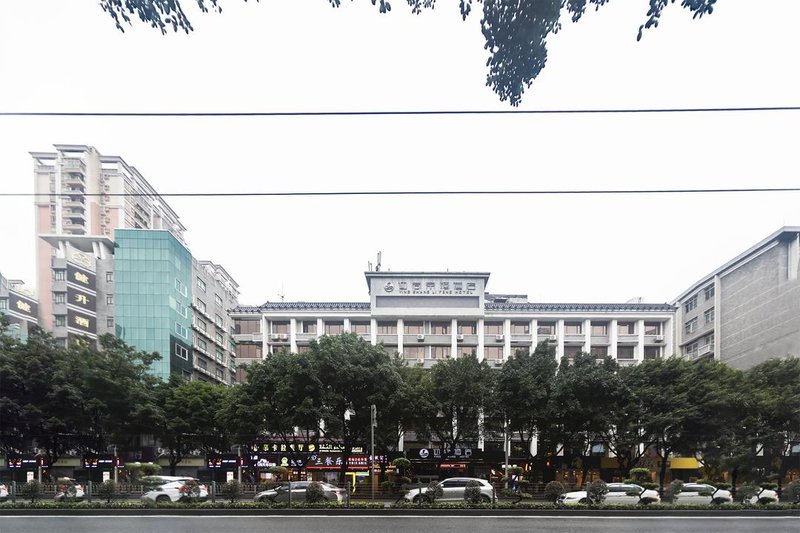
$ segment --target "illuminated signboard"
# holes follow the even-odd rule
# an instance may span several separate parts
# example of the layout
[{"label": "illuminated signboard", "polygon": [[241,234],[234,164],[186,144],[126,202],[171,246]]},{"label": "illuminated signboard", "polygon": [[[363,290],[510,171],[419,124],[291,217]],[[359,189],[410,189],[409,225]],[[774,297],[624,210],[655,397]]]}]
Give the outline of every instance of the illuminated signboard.
[{"label": "illuminated signboard", "polygon": [[449,459],[463,460],[473,458],[477,458],[477,452],[470,448],[455,448],[448,453],[443,454],[441,448],[419,448],[408,450],[408,458],[411,459],[432,460]]},{"label": "illuminated signboard", "polygon": [[67,304],[91,312],[95,312],[96,308],[96,295],[81,291],[71,286],[67,287]]},{"label": "illuminated signboard", "polygon": [[36,301],[32,299],[11,291],[9,291],[9,301],[8,308],[9,314],[36,321],[38,314],[38,305]]},{"label": "illuminated signboard", "polygon": [[67,309],[67,327],[76,330],[87,333],[92,333],[93,335],[96,331],[96,317],[71,309]]},{"label": "illuminated signboard", "polygon": [[[320,453],[311,455],[307,464],[306,468],[310,470],[326,470],[341,469],[343,462],[342,455],[337,453]],[[369,455],[351,455],[348,459],[347,468],[351,470],[365,470],[369,468]],[[387,458],[381,456],[376,456],[376,464],[385,463]]]},{"label": "illuminated signboard", "polygon": [[95,292],[96,290],[96,278],[95,274],[87,270],[82,269],[70,263],[67,263],[67,281],[81,288]]},{"label": "illuminated signboard", "polygon": [[[293,453],[297,454],[316,453],[335,453],[344,451],[342,445],[333,443],[325,443],[298,441],[288,443],[280,441],[269,441],[255,444],[250,447],[253,452]],[[352,454],[362,454],[367,453],[366,446],[357,445],[352,447]]]},{"label": "illuminated signboard", "polygon": [[309,455],[294,457],[282,454],[264,453],[249,454],[250,464],[258,469],[267,469],[276,466],[281,466],[287,468],[304,468]]},{"label": "illuminated signboard", "polygon": [[103,454],[101,455],[83,455],[82,462],[83,468],[88,469],[113,469],[115,465],[120,467],[122,464],[121,458],[117,457],[116,458],[111,454]]},{"label": "illuminated signboard", "polygon": [[9,455],[7,458],[7,468],[12,469],[35,469],[41,466],[46,468],[48,464],[46,457],[38,457],[30,455],[15,456]]},{"label": "illuminated signboard", "polygon": [[219,455],[207,456],[206,463],[207,468],[212,469],[234,469],[240,466],[240,460],[242,466],[247,466],[247,457],[239,457],[235,454],[227,454],[223,455]]}]

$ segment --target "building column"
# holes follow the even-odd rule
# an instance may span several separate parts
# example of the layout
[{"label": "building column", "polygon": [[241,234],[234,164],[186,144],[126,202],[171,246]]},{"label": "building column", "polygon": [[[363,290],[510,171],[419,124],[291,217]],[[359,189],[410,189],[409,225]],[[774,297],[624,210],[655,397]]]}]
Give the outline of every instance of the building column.
[{"label": "building column", "polygon": [[377,319],[371,317],[370,322],[370,341],[372,345],[377,345]]},{"label": "building column", "polygon": [[586,353],[590,353],[591,349],[591,319],[585,319],[583,323],[584,337],[584,344],[583,351]]},{"label": "building column", "polygon": [[662,353],[662,358],[671,357],[677,355],[675,352],[675,346],[674,341],[675,337],[674,326],[674,321],[672,317],[669,317],[662,325],[662,334],[665,340],[664,353]]},{"label": "building column", "polygon": [[617,358],[617,352],[618,330],[618,323],[617,319],[613,319],[610,323],[609,340],[609,356],[616,360]]},{"label": "building column", "polygon": [[318,338],[322,336],[324,331],[324,322],[322,318],[318,318],[317,321],[317,327],[316,338]]},{"label": "building column", "polygon": [[639,319],[636,324],[637,332],[637,347],[634,356],[635,360],[640,363],[644,360],[644,351],[645,339],[644,330],[645,328],[644,323],[644,319]]},{"label": "building column", "polygon": [[269,352],[269,347],[268,343],[269,335],[267,329],[267,320],[266,315],[262,314],[261,319],[262,344],[262,359],[266,358]]},{"label": "building column", "polygon": [[351,331],[350,320],[349,318],[344,318],[343,321],[343,329],[344,333],[348,333]]},{"label": "building column", "polygon": [[556,358],[559,363],[559,365],[564,355],[564,319],[558,319],[556,322],[556,329],[557,343]]},{"label": "building column", "polygon": [[402,318],[397,318],[397,334],[398,338],[397,341],[397,345],[398,353],[403,354],[403,344],[404,326],[404,322]]},{"label": "building column", "polygon": [[296,318],[291,318],[289,326],[290,330],[290,353],[297,353],[298,349],[297,348],[297,322]]},{"label": "building column", "polygon": [[721,279],[719,275],[714,277],[714,358],[719,361],[721,360],[721,317],[722,313],[721,304]]},{"label": "building column", "polygon": [[451,321],[451,357],[456,357],[458,352],[457,331],[457,319],[453,318]]},{"label": "building column", "polygon": [[530,322],[531,346],[530,352],[532,353],[536,348],[538,344],[538,320],[533,318]]},{"label": "building column", "polygon": [[484,361],[484,346],[485,342],[484,325],[484,319],[480,317],[477,321],[477,330],[478,338],[477,357],[478,361]]},{"label": "building column", "polygon": [[511,348],[511,318],[506,318],[503,323],[504,344],[503,355],[503,360],[506,361],[512,355]]}]

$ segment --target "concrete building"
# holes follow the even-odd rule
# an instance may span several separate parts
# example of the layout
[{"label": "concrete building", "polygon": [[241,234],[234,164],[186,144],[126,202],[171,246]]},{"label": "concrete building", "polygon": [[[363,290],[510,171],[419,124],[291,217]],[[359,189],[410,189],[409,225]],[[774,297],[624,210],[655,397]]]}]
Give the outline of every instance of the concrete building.
[{"label": "concrete building", "polygon": [[8,334],[22,340],[27,339],[30,329],[38,324],[38,302],[34,291],[30,289],[20,280],[9,279],[0,274],[0,316]]},{"label": "concrete building", "polygon": [[714,357],[736,368],[747,369],[769,359],[790,356],[800,356],[800,283],[797,278],[800,267],[800,227],[784,227],[699,280],[675,299],[676,313],[676,337],[680,354],[687,358]]},{"label": "concrete building", "polygon": [[668,304],[625,303],[607,304],[550,304],[529,302],[525,294],[503,295],[485,292],[490,274],[485,272],[366,272],[369,302],[269,302],[259,306],[240,306],[233,310],[239,364],[247,364],[277,351],[304,352],[311,340],[323,335],[354,332],[374,344],[382,344],[389,352],[398,352],[412,364],[430,367],[439,360],[474,352],[478,358],[499,367],[517,350],[531,350],[538,342],[548,341],[556,343],[558,358],[569,357],[580,351],[591,352],[600,358],[609,355],[623,365],[635,364],[641,360],[673,355],[673,331],[674,307]]}]

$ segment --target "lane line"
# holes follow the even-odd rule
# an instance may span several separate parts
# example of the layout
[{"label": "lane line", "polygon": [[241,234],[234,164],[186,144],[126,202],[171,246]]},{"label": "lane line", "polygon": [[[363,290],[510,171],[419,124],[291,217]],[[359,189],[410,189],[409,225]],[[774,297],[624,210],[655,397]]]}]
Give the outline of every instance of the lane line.
[{"label": "lane line", "polygon": [[554,519],[629,520],[780,520],[797,520],[799,516],[721,516],[717,517],[709,516],[600,516],[540,515],[497,515],[493,516],[459,515],[315,515],[302,515],[298,514],[286,515],[203,515],[198,515],[0,515],[0,519],[33,518],[78,518],[82,519],[93,518],[99,519],[120,518],[153,518],[194,519],[254,519],[277,518],[310,518],[325,519],[338,518],[342,519],[365,518],[393,518],[416,519],[448,519],[461,518],[493,520],[498,519]]}]

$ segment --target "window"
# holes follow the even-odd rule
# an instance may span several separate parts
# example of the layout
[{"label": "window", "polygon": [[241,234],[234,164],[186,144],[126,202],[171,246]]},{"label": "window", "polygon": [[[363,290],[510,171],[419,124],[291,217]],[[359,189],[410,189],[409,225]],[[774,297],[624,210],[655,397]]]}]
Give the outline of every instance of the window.
[{"label": "window", "polygon": [[537,331],[538,335],[555,335],[555,322],[539,322],[538,324]]},{"label": "window", "polygon": [[317,334],[317,323],[315,319],[310,321],[302,321],[301,326],[301,332],[307,334]]},{"label": "window", "polygon": [[503,356],[503,348],[500,346],[489,346],[484,348],[484,358],[488,360],[502,360]]},{"label": "window", "polygon": [[713,284],[708,286],[704,289],[704,297],[706,301],[710,299],[714,298],[715,292],[715,288]]},{"label": "window", "polygon": [[617,351],[617,359],[624,360],[629,360],[634,359],[634,346],[618,346]]},{"label": "window", "polygon": [[0,310],[7,310],[8,308],[8,300],[6,299],[0,299]]},{"label": "window", "polygon": [[224,381],[224,372],[220,369],[216,369],[215,374],[217,379],[221,381]]},{"label": "window", "polygon": [[604,323],[592,322],[591,325],[591,336],[608,336],[608,324]]},{"label": "window", "polygon": [[514,350],[514,354],[517,355],[529,355],[530,353],[530,348],[526,346],[521,346],[523,347],[516,347]]},{"label": "window", "polygon": [[457,354],[459,357],[464,356],[470,356],[475,355],[476,351],[476,347],[472,346],[463,346],[459,345],[457,349]]},{"label": "window", "polygon": [[608,356],[608,346],[591,346],[590,353],[597,359],[602,359]]},{"label": "window", "polygon": [[582,351],[582,345],[564,345],[564,356],[567,357],[572,358],[578,353]]},{"label": "window", "polygon": [[644,360],[656,359],[661,357],[661,347],[655,346],[646,346],[644,350]]},{"label": "window", "polygon": [[234,324],[234,330],[236,334],[248,334],[259,333],[261,329],[261,321],[257,319],[256,320],[250,319],[235,319]]},{"label": "window", "polygon": [[530,334],[530,322],[511,322],[511,335],[526,335]]},{"label": "window", "polygon": [[175,278],[175,288],[181,295],[186,296],[187,294],[187,289],[186,287],[179,279]]},{"label": "window", "polygon": [[300,345],[299,347],[298,345],[297,353],[300,354],[308,353],[310,350],[310,346],[306,345]]},{"label": "window", "polygon": [[696,308],[697,304],[697,295],[695,295],[684,303],[684,308],[685,312],[689,312],[695,308]]},{"label": "window", "polygon": [[696,356],[696,355],[698,351],[699,343],[696,341],[686,345],[684,348],[684,354],[690,356]]},{"label": "window", "polygon": [[451,346],[432,346],[432,359],[445,359],[450,357],[451,351]]},{"label": "window", "polygon": [[188,350],[183,346],[175,342],[174,347],[175,351],[175,355],[185,360],[188,360]]},{"label": "window", "polygon": [[216,333],[215,334],[215,339],[218,344],[224,345],[224,338],[222,334],[218,332]]},{"label": "window", "polygon": [[370,323],[366,321],[361,321],[357,322],[351,322],[351,332],[359,334],[366,335],[370,333]]},{"label": "window", "polygon": [[107,320],[107,328],[113,328],[114,326],[114,318],[110,317],[108,317]]},{"label": "window", "polygon": [[114,275],[113,271],[110,271],[106,272],[106,282],[109,283],[113,282],[114,280]]},{"label": "window", "polygon": [[413,346],[409,347],[404,347],[403,354],[404,359],[412,359],[421,360],[425,358],[425,347],[421,346]]},{"label": "window", "polygon": [[239,343],[236,348],[236,352],[237,358],[248,359],[262,359],[262,344],[251,344]]},{"label": "window", "polygon": [[486,322],[484,325],[484,335],[503,335],[503,322]]},{"label": "window", "polygon": [[715,316],[715,310],[713,307],[705,311],[704,316],[705,320],[705,324],[709,324],[714,322]]},{"label": "window", "polygon": [[197,364],[199,368],[203,370],[207,370],[207,362],[203,359],[197,359]]},{"label": "window", "polygon": [[408,335],[421,334],[423,333],[423,322],[415,322],[411,321],[404,323],[404,333]]},{"label": "window", "polygon": [[197,279],[197,286],[202,292],[206,292],[206,284],[202,279],[198,278]]},{"label": "window", "polygon": [[114,296],[112,295],[106,295],[106,304],[109,305],[113,305],[114,303]]},{"label": "window", "polygon": [[635,322],[618,322],[618,335],[633,335],[636,333],[635,328]]},{"label": "window", "polygon": [[206,341],[203,339],[195,337],[195,344],[196,342],[198,348],[203,352],[207,352],[208,347]]},{"label": "window", "polygon": [[465,335],[476,335],[476,322],[458,322],[458,334]]},{"label": "window", "polygon": [[66,319],[65,315],[55,315],[55,326],[58,327],[64,327],[66,324]]},{"label": "window", "polygon": [[221,350],[217,349],[215,351],[216,360],[221,363],[224,363],[224,358],[225,360],[224,354]]},{"label": "window", "polygon": [[198,318],[195,323],[198,329],[203,332],[205,333],[207,330],[207,324],[203,320]]},{"label": "window", "polygon": [[450,334],[450,326],[451,326],[450,322],[431,322],[431,334],[440,335],[446,335]]},{"label": "window", "polygon": [[220,296],[215,294],[214,299],[215,297],[215,302],[217,306],[222,306],[225,304]]},{"label": "window", "polygon": [[377,333],[381,335],[397,335],[397,322],[385,322],[379,321],[377,324]]},{"label": "window", "polygon": [[565,335],[582,335],[582,322],[565,322],[564,327],[564,331]]},{"label": "window", "polygon": [[714,333],[710,333],[712,334],[707,335],[703,338],[703,342],[708,345],[713,347],[715,341],[715,337]]},{"label": "window", "polygon": [[198,310],[202,313],[206,313],[206,305],[202,300],[198,298],[197,301],[197,306]]},{"label": "window", "polygon": [[188,339],[188,333],[187,328],[182,325],[178,323],[175,324],[175,329],[176,333],[185,339]]},{"label": "window", "polygon": [[273,321],[271,324],[272,328],[271,330],[272,334],[289,334],[289,321]]},{"label": "window", "polygon": [[65,281],[66,279],[66,271],[62,269],[55,269],[57,270],[53,270],[53,279],[56,281]]},{"label": "window", "polygon": [[343,321],[335,321],[331,322],[325,322],[325,335],[336,335],[344,333],[344,326]]},{"label": "window", "polygon": [[54,300],[53,300],[55,304],[64,304],[66,300],[66,293],[61,292],[57,292],[55,293],[54,294]]},{"label": "window", "polygon": [[661,335],[661,323],[657,322],[644,322],[644,334],[648,336],[654,336]]},{"label": "window", "polygon": [[685,332],[686,334],[690,334],[694,332],[698,329],[698,321],[697,317],[694,318],[685,323]]},{"label": "window", "polygon": [[217,327],[224,328],[224,324],[223,320],[221,316],[215,314],[215,324]]}]

